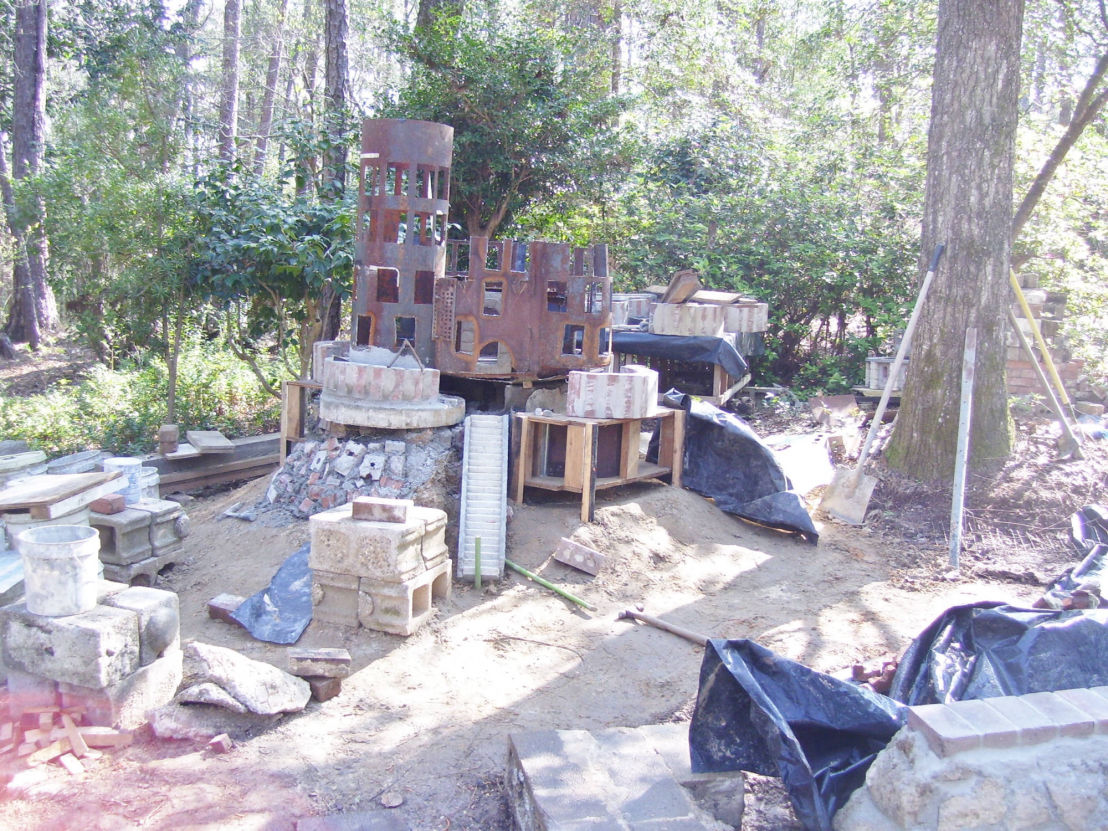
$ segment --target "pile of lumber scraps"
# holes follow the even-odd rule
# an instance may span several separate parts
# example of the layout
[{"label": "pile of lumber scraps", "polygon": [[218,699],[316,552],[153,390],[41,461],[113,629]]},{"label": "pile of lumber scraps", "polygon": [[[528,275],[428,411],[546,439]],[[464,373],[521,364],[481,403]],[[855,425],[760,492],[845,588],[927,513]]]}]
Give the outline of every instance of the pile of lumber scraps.
[{"label": "pile of lumber scraps", "polygon": [[101,748],[123,747],[132,744],[134,734],[109,727],[83,725],[84,711],[80,708],[65,708],[46,706],[26,708],[19,720],[0,723],[0,756],[23,758],[30,767],[54,761],[74,776],[85,771],[81,759],[95,759],[101,756]]}]

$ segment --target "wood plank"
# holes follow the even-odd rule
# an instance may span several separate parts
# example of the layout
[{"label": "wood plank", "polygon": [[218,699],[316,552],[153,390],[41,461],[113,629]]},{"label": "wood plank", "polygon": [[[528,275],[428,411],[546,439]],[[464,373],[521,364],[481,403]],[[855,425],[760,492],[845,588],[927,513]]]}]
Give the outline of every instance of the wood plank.
[{"label": "wood plank", "polygon": [[177,450],[170,453],[162,454],[163,458],[173,461],[178,461],[200,457],[200,451],[187,442],[178,443]]},{"label": "wood plank", "polygon": [[88,751],[88,746],[77,730],[76,726],[72,718],[67,714],[63,714],[62,719],[63,725],[74,755],[79,758],[86,755]]},{"label": "wood plank", "polygon": [[524,500],[524,489],[526,482],[533,470],[531,461],[532,433],[534,428],[527,414],[517,414],[517,418],[520,429],[520,448],[516,463],[516,488],[515,499],[516,503],[522,505]]},{"label": "wood plank", "polygon": [[70,753],[71,747],[69,741],[63,738],[31,753],[27,759],[28,764],[33,766],[50,761],[66,753]]},{"label": "wood plank", "polygon": [[120,476],[118,471],[75,474],[43,474],[33,475],[9,484],[0,490],[0,511],[22,510],[51,504],[75,495]]},{"label": "wood plank", "polygon": [[78,775],[84,772],[84,768],[80,761],[72,754],[66,753],[58,758],[58,762],[72,775]]},{"label": "wood plank", "polygon": [[88,506],[95,500],[107,495],[117,493],[125,488],[127,483],[121,476],[120,471],[112,471],[115,476],[110,480],[87,489],[75,495],[47,505],[33,506],[30,511],[32,518],[43,520],[54,519],[79,510]]},{"label": "wood plank", "polygon": [[235,450],[234,444],[219,431],[208,431],[190,430],[186,432],[186,440],[202,455],[213,454],[233,454]]},{"label": "wood plank", "polygon": [[111,747],[122,747],[130,745],[133,740],[133,733],[121,731],[109,727],[95,726],[83,726],[76,729],[88,747],[94,748]]}]

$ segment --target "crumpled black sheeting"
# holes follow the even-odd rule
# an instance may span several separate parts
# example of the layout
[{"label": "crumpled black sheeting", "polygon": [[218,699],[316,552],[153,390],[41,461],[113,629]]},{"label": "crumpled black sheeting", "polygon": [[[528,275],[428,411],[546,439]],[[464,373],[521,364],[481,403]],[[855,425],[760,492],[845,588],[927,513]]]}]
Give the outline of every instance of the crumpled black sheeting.
[{"label": "crumpled black sheeting", "polygon": [[295,643],[310,623],[313,612],[311,596],[312,573],[308,565],[310,543],[306,543],[289,556],[276,573],[269,586],[248,598],[232,613],[231,617],[247,629],[255,639],[277,644],[286,645]]}]

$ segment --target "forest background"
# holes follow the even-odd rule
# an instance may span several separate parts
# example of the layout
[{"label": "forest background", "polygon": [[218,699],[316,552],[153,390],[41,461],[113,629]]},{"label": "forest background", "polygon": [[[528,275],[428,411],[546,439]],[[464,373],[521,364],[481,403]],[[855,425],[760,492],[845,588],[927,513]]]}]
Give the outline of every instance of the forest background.
[{"label": "forest background", "polygon": [[[676,269],[696,268],[706,286],[750,293],[771,305],[766,354],[753,361],[757,380],[834,393],[861,381],[865,355],[884,352],[903,322],[917,282],[937,4],[910,0],[641,0],[586,3],[424,0],[416,4],[358,0],[10,1],[0,4],[0,101],[0,168],[6,223],[0,244],[8,334],[34,348],[65,331],[96,357],[82,378],[37,396],[0,395],[0,434],[55,452],[102,445],[123,453],[147,449],[160,422],[242,433],[271,425],[281,379],[303,375],[314,339],[336,336],[346,319],[352,274],[358,128],[363,117],[386,116],[442,121],[456,128],[449,234],[608,243],[617,291],[665,282]],[[1103,0],[1030,0],[1025,4],[1015,197],[1018,204],[1080,112],[1087,120],[1014,243],[1013,264],[1069,298],[1064,343],[1100,377],[1108,365],[1108,125],[1103,112],[1108,23]]]}]

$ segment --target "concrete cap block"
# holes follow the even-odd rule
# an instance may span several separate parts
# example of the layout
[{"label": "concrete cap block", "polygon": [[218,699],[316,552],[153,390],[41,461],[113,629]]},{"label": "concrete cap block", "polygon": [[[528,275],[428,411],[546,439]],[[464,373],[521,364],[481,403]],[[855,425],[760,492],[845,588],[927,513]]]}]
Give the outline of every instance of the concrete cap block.
[{"label": "concrete cap block", "polygon": [[140,649],[138,615],[130,610],[101,606],[80,614],[53,618],[31,614],[22,603],[0,609],[0,636],[3,642],[3,659],[6,666],[39,677],[88,687],[103,688],[118,682],[138,669]]},{"label": "concrete cap block", "polygon": [[319,648],[311,649],[291,647],[286,652],[290,674],[305,677],[315,676],[333,678],[344,678],[348,676],[351,662],[351,654],[345,648]]},{"label": "concrete cap block", "polygon": [[958,753],[978,749],[981,745],[981,735],[971,723],[956,714],[950,705],[942,704],[931,704],[911,707],[908,714],[908,727],[921,733],[936,754],[944,758]]},{"label": "concrete cap block", "polygon": [[1095,719],[1053,692],[1038,692],[1021,695],[1021,700],[1030,705],[1056,724],[1060,736],[1078,737],[1091,735],[1095,728]]}]

